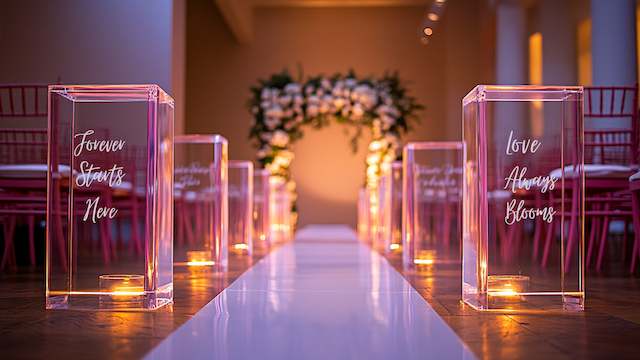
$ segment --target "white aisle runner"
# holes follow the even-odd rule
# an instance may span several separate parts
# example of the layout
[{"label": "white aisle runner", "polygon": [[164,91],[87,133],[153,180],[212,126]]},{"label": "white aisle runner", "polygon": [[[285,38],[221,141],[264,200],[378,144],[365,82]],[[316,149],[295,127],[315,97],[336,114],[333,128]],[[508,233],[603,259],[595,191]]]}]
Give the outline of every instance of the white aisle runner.
[{"label": "white aisle runner", "polygon": [[473,355],[463,343],[430,306],[385,259],[357,241],[355,233],[345,225],[310,226],[299,231],[296,240],[272,252],[234,282],[147,355],[148,359],[320,359],[325,360],[350,359],[475,359]]}]

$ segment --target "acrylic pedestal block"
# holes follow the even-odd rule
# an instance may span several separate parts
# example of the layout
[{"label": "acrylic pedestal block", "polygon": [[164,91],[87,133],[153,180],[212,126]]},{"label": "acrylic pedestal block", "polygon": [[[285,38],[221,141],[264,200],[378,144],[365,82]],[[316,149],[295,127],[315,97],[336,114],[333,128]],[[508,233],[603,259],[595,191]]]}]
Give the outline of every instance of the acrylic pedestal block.
[{"label": "acrylic pedestal block", "polygon": [[[174,101],[156,85],[129,85],[75,86],[55,85],[49,87],[49,126],[46,231],[46,308],[53,309],[124,310],[152,310],[171,303],[173,299],[173,143]],[[72,169],[62,173],[61,168]]]},{"label": "acrylic pedestal block", "polygon": [[479,310],[524,311],[582,310],[584,306],[584,256],[583,91],[581,87],[513,86],[477,86],[463,99],[463,140],[465,148],[463,210],[463,265],[462,298],[465,303]]},{"label": "acrylic pedestal block", "polygon": [[174,202],[174,220],[175,244],[174,265],[212,269],[218,271],[226,271],[228,264],[228,251],[227,228],[228,224],[227,187],[228,145],[226,139],[219,135],[179,135],[175,139]]},{"label": "acrylic pedestal block", "polygon": [[253,192],[253,242],[254,248],[267,249],[270,247],[270,218],[269,214],[270,192],[270,183],[269,185],[270,174],[267,169],[257,169],[254,171]]},{"label": "acrylic pedestal block", "polygon": [[359,240],[366,243],[369,241],[369,200],[368,189],[364,188],[360,188],[358,193],[357,216],[357,231]]},{"label": "acrylic pedestal block", "polygon": [[271,197],[269,206],[270,218],[270,236],[272,243],[277,244],[286,242],[292,239],[293,225],[292,227],[291,195],[287,188],[287,184],[282,177],[271,176],[269,180]]},{"label": "acrylic pedestal block", "polygon": [[402,251],[402,162],[398,161],[387,165],[383,168],[382,175],[379,182],[381,207],[380,212],[381,219],[380,222],[380,236],[381,246],[384,253],[388,254],[392,252]]},{"label": "acrylic pedestal block", "polygon": [[229,161],[229,187],[228,191],[229,199],[229,228],[228,232],[229,244],[229,251],[232,253],[251,256],[253,252],[253,221],[252,217],[253,213],[253,164],[249,161]]},{"label": "acrylic pedestal block", "polygon": [[461,142],[416,142],[405,145],[403,158],[404,184],[403,188],[404,200],[403,221],[404,225],[403,262],[404,268],[422,270],[426,267],[441,266],[459,266],[460,260],[461,217],[460,217],[462,193],[462,159],[463,155]]}]

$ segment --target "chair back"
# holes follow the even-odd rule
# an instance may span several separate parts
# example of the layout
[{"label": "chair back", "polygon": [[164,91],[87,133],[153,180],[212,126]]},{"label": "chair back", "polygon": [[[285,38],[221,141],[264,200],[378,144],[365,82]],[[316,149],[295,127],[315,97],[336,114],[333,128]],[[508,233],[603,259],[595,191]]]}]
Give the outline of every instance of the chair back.
[{"label": "chair back", "polygon": [[585,96],[584,114],[585,120],[584,138],[586,163],[625,165],[638,164],[639,139],[638,112],[638,85],[634,86],[601,86],[584,88]]},{"label": "chair back", "polygon": [[0,117],[47,117],[47,100],[48,86],[40,84],[32,85],[12,85],[0,84]]},{"label": "chair back", "polygon": [[38,164],[47,165],[47,129],[20,129],[10,128],[8,129],[0,128],[0,164]]}]

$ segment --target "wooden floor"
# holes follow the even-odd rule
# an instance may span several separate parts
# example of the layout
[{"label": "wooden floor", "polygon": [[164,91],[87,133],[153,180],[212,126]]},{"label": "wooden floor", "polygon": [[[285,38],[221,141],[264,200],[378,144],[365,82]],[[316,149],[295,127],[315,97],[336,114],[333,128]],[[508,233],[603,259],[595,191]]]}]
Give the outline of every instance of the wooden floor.
[{"label": "wooden floor", "polygon": [[586,276],[586,311],[579,313],[551,314],[503,314],[478,312],[460,302],[461,270],[453,268],[442,271],[403,272],[400,254],[388,257],[389,262],[409,281],[472,350],[479,357],[485,359],[596,359],[640,359],[640,279],[629,275],[611,276]]},{"label": "wooden floor", "polygon": [[[446,271],[428,272],[407,272],[403,274],[480,359],[574,359],[578,358],[611,359],[639,359],[640,333],[640,279],[636,276],[587,276],[587,310],[582,313],[554,314],[512,314],[480,313],[460,303],[460,271],[454,268]],[[181,270],[176,271],[174,280],[175,302],[172,309],[143,313],[67,311],[45,311],[42,268],[16,274],[0,274],[0,358],[90,358],[95,359],[140,358],[178,327],[184,323],[235,279],[250,267],[250,261],[232,256],[230,263],[230,272],[225,276],[213,277]],[[402,274],[400,257],[396,254],[387,259]],[[258,254],[251,261],[255,262],[262,256]]]},{"label": "wooden floor", "polygon": [[225,276],[217,275],[213,277],[203,272],[191,272],[186,268],[174,270],[174,304],[169,308],[163,308],[154,312],[99,312],[60,310],[44,310],[44,281],[42,269],[33,269],[27,272],[23,269],[17,274],[0,274],[0,359],[28,359],[39,358],[62,359],[134,359],[141,358],[161,341],[191,317],[260,258],[265,254],[257,254],[252,259],[230,256],[229,271]]}]

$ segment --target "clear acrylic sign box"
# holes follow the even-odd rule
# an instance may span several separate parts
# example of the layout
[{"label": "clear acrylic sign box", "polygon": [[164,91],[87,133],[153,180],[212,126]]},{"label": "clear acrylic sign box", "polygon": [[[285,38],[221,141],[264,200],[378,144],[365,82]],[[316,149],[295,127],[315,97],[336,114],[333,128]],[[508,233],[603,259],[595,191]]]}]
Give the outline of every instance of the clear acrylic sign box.
[{"label": "clear acrylic sign box", "polygon": [[380,223],[380,234],[381,246],[384,253],[388,254],[392,252],[401,251],[402,247],[402,165],[402,161],[397,161],[383,166],[382,175],[379,181],[380,195],[380,214],[381,218]]},{"label": "clear acrylic sign box", "polygon": [[229,226],[228,235],[230,252],[239,255],[246,255],[251,256],[253,253],[253,163],[249,161],[241,161],[233,160],[229,162],[228,193],[229,215]]},{"label": "clear acrylic sign box", "polygon": [[459,266],[460,262],[462,176],[462,159],[463,155],[461,142],[413,142],[405,145],[403,157],[404,184],[403,188],[404,200],[403,220],[404,226],[403,263],[404,269],[429,270],[437,266]]},{"label": "clear acrylic sign box", "polygon": [[55,85],[49,87],[48,195],[46,217],[46,309],[130,310],[153,310],[173,302],[173,152],[174,100],[156,85],[133,85],[77,86]]},{"label": "clear acrylic sign box", "polygon": [[174,202],[174,222],[175,240],[174,265],[223,271],[227,269],[228,259],[227,228],[228,224],[227,187],[228,147],[227,140],[219,135],[179,135],[175,139]]},{"label": "clear acrylic sign box", "polygon": [[478,310],[525,311],[584,310],[584,222],[583,91],[581,87],[524,86],[477,86],[463,99],[463,139],[465,151],[464,165],[462,298],[465,303]]},{"label": "clear acrylic sign box", "polygon": [[270,246],[270,218],[269,214],[270,194],[270,185],[269,181],[270,177],[270,172],[266,169],[255,169],[254,171],[253,190],[253,244],[254,248],[264,250],[268,249]]},{"label": "clear acrylic sign box", "polygon": [[279,244],[291,240],[293,231],[292,218],[291,194],[287,188],[287,183],[284,178],[276,176],[271,176],[269,181],[270,187],[270,201],[269,205],[270,227],[270,239],[273,244]]}]

